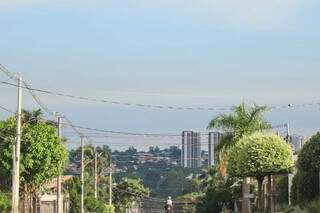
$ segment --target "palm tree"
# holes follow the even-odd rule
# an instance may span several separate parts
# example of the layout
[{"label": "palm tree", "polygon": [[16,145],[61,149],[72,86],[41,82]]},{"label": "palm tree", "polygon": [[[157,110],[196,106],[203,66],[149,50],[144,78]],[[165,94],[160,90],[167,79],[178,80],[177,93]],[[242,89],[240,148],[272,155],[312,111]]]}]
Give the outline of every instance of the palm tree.
[{"label": "palm tree", "polygon": [[23,109],[22,112],[22,123],[27,123],[34,124],[38,123],[38,122],[43,120],[43,114],[41,110],[42,109],[32,110],[27,110]]},{"label": "palm tree", "polygon": [[[228,153],[231,147],[232,147],[245,135],[251,134],[257,131],[260,131],[271,128],[271,125],[265,120],[264,115],[268,109],[266,106],[259,106],[255,104],[251,107],[247,107],[243,101],[239,106],[235,106],[232,113],[228,114],[222,114],[215,118],[211,120],[207,128],[210,129],[217,129],[222,131],[226,134],[224,138],[216,149],[217,151],[220,171],[224,176],[226,172],[226,166],[228,159]],[[243,193],[242,212],[250,212],[250,199],[245,197],[250,191],[250,178],[245,178],[243,182]]]}]

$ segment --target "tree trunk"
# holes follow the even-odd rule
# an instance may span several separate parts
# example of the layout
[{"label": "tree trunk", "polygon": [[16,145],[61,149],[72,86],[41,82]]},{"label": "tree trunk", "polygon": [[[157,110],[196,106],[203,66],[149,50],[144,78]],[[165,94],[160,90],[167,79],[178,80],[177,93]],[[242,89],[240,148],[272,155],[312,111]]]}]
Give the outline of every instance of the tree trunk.
[{"label": "tree trunk", "polygon": [[268,177],[268,183],[269,199],[269,212],[272,213],[274,212],[274,206],[273,191],[273,178],[270,174]]},{"label": "tree trunk", "polygon": [[263,212],[264,206],[263,191],[263,183],[264,177],[262,176],[258,177],[257,176],[258,188],[258,212]]},{"label": "tree trunk", "polygon": [[25,213],[27,213],[28,209],[27,210],[28,204],[28,193],[27,186],[25,183],[23,193],[23,208],[22,212]]},{"label": "tree trunk", "polygon": [[244,178],[242,186],[243,197],[242,204],[241,212],[244,213],[251,213],[251,208],[249,195],[250,193],[250,178]]},{"label": "tree trunk", "polygon": [[32,209],[33,207],[32,203],[33,205],[32,201],[33,203],[32,197],[32,193],[30,193],[29,196],[29,213],[34,213],[32,211],[34,210]]}]

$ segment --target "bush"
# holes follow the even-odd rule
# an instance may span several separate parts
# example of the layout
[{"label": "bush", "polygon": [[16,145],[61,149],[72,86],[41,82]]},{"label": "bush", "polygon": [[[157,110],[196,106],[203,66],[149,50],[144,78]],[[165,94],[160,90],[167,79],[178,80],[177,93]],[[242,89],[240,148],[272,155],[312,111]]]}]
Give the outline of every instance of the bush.
[{"label": "bush", "polygon": [[276,197],[276,202],[279,204],[288,204],[288,176],[286,175],[277,175],[279,176],[275,176],[274,182],[275,181]]},{"label": "bush", "polygon": [[103,202],[93,197],[87,197],[85,201],[85,206],[87,211],[93,213],[114,213],[114,207],[112,206],[107,205]]},{"label": "bush", "polygon": [[106,205],[106,213],[115,213],[115,207],[114,206]]},{"label": "bush", "polygon": [[309,203],[308,204],[306,207],[306,213],[319,213],[320,209],[320,199],[317,199]]},{"label": "bush", "polygon": [[195,213],[199,212],[199,208],[203,198],[203,194],[197,193],[193,192],[195,193],[191,193],[180,196],[176,198],[176,203],[174,208],[176,212],[191,213]]},{"label": "bush", "polygon": [[1,192],[0,193],[0,213],[4,213],[8,212],[8,209],[9,211],[11,204],[10,206],[10,201],[8,197],[5,193]]},{"label": "bush", "polygon": [[306,172],[302,170],[298,170],[297,174],[294,176],[292,184],[291,193],[291,200],[294,205],[306,206],[307,203],[313,200],[318,196],[319,190],[319,174],[314,172]]}]

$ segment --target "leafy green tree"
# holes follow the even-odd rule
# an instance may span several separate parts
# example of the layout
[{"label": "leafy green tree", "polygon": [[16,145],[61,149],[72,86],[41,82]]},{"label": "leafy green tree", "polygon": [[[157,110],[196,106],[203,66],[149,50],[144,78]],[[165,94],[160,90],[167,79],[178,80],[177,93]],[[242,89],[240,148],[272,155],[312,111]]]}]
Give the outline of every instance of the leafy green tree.
[{"label": "leafy green tree", "polygon": [[128,150],[125,151],[125,154],[128,155],[133,155],[137,154],[137,149],[136,149],[132,146],[133,147],[129,147]]},{"label": "leafy green tree", "polygon": [[213,167],[204,168],[202,171],[202,173],[198,178],[200,181],[200,187],[202,191],[205,191],[206,189],[214,184],[215,178],[217,174],[217,169],[214,165]]},{"label": "leafy green tree", "polygon": [[293,160],[292,151],[290,145],[286,143],[283,139],[278,136],[274,134],[266,133],[255,133],[251,135],[243,137],[239,142],[239,143],[235,145],[231,151],[234,154],[230,155],[228,169],[228,173],[233,175],[237,177],[256,177],[258,182],[258,189],[259,203],[258,207],[260,211],[262,211],[263,203],[262,196],[262,183],[265,176],[273,175],[278,174],[286,174],[290,172],[293,166]]},{"label": "leafy green tree", "polygon": [[[52,125],[48,124],[44,121],[39,121],[35,123],[25,123],[22,127],[21,154],[20,177],[21,186],[24,190],[26,187],[29,193],[35,193],[46,181],[55,177],[64,170],[67,159],[68,153],[60,138],[58,137],[56,129]],[[0,179],[4,180],[2,184],[7,183],[7,185],[2,185],[2,187],[10,186],[11,179],[12,159],[12,147],[15,136],[15,118],[9,118],[6,120],[0,122],[0,134],[5,137],[0,138]]]},{"label": "leafy green tree", "polygon": [[117,210],[115,211],[120,213],[125,212],[126,209],[131,207],[137,202],[146,197],[148,197],[149,193],[149,189],[145,188],[140,180],[128,179],[125,178],[119,183],[117,185],[114,189],[114,194],[113,201],[116,209]]},{"label": "leafy green tree", "polygon": [[306,206],[309,202],[313,200],[318,196],[319,192],[319,182],[320,160],[320,133],[318,132],[313,136],[309,139],[303,147],[298,156],[298,171],[294,177],[291,190],[291,199],[294,204],[302,206]]},{"label": "leafy green tree", "polygon": [[301,170],[308,172],[319,172],[320,170],[320,132],[317,133],[311,137],[303,147],[298,156],[298,168]]},{"label": "leafy green tree", "polygon": [[[225,176],[225,170],[227,166],[228,158],[230,149],[245,135],[249,135],[255,132],[271,128],[271,125],[263,118],[267,110],[267,106],[259,106],[255,104],[251,107],[247,108],[243,101],[240,105],[233,108],[233,112],[230,114],[222,114],[212,120],[211,121],[208,126],[208,129],[218,129],[224,131],[224,138],[220,144],[217,148],[219,159],[220,172]],[[250,208],[249,200],[245,198],[243,203],[242,201],[242,207],[243,211],[249,211],[248,208]],[[243,180],[243,189],[245,189],[242,194],[248,193],[249,187],[246,183],[248,182]]]},{"label": "leafy green tree", "polygon": [[276,175],[278,176],[274,176],[274,183],[277,196],[276,198],[277,204],[288,204],[289,193],[288,186],[288,175]]},{"label": "leafy green tree", "polygon": [[[104,204],[109,200],[109,178],[105,176],[106,170],[110,165],[111,160],[110,149],[108,146],[96,146],[97,157],[97,166],[98,180],[97,184],[98,192],[98,199],[94,198],[93,186],[94,178],[93,179],[94,165],[95,149],[92,145],[88,145],[84,147],[85,177],[85,185],[84,193],[85,199],[85,207],[88,211],[99,212],[106,212],[105,208],[109,208],[108,212],[112,210]],[[70,195],[70,205],[71,213],[74,212],[75,213],[80,211],[80,189],[81,185],[79,177],[76,177],[69,181],[66,186]],[[79,147],[78,149],[70,151],[70,161],[77,163],[80,168],[81,153],[81,149]]]},{"label": "leafy green tree", "polygon": [[316,199],[319,194],[319,176],[318,172],[308,172],[299,169],[294,177],[293,176],[291,191],[291,200],[292,204],[296,205],[305,206],[311,201],[315,199]]},{"label": "leafy green tree", "polygon": [[192,193],[185,194],[176,198],[174,202],[174,209],[176,212],[187,213],[192,213],[203,212],[201,208],[202,207],[200,204],[202,201],[204,195],[200,193],[194,192]]},{"label": "leafy green tree", "polygon": [[232,178],[226,178],[222,177],[218,172],[217,174],[214,178],[214,184],[210,185],[207,189],[203,200],[203,206],[202,208],[206,211],[202,211],[207,213],[216,212],[220,212],[225,208],[229,209],[233,209],[234,205],[234,203],[241,193],[241,182],[236,179]]},{"label": "leafy green tree", "polygon": [[[259,106],[255,104],[251,107],[247,108],[244,102],[239,105],[233,108],[233,114],[222,114],[210,121],[209,126],[208,124],[208,129],[219,129],[223,131],[228,134],[232,135],[235,140],[230,142],[236,142],[241,139],[245,135],[251,134],[254,132],[271,128],[270,124],[265,121],[264,115],[267,110],[267,106]],[[225,141],[226,144],[223,146],[227,146],[229,141]]]},{"label": "leafy green tree", "polygon": [[86,207],[86,211],[90,212],[101,213],[114,213],[114,207],[112,206],[107,205],[103,202],[102,201],[91,196],[87,197],[86,197],[85,201]]},{"label": "leafy green tree", "polygon": [[[110,165],[111,163],[111,154],[110,150],[108,146],[104,146],[102,147],[98,146],[96,147],[97,157],[97,170],[98,176],[102,176],[106,171]],[[94,169],[95,148],[91,145],[88,145],[84,146],[84,160],[85,168],[86,172],[90,172],[93,173]],[[80,168],[81,154],[81,149],[79,146],[79,148],[75,150],[71,150],[69,156],[70,161],[78,163],[78,164]]]}]

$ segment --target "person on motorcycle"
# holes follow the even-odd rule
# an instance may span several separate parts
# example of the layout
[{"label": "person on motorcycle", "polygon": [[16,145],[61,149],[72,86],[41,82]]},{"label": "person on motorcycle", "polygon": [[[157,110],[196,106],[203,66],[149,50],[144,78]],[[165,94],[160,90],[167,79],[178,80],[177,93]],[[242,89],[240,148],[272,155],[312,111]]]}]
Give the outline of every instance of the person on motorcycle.
[{"label": "person on motorcycle", "polygon": [[171,198],[171,196],[169,196],[167,200],[165,205],[165,209],[166,213],[173,213],[173,204]]}]

